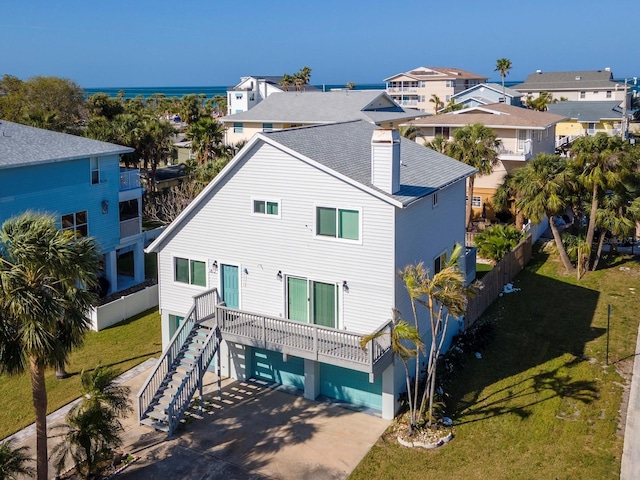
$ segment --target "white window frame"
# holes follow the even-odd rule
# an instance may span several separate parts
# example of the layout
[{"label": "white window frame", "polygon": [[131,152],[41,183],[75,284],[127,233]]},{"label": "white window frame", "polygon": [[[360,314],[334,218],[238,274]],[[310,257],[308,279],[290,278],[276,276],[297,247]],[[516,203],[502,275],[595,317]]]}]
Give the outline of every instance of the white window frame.
[{"label": "white window frame", "polygon": [[[272,132],[273,130],[273,123],[263,123],[262,126],[262,131],[265,132]],[[267,127],[267,125],[271,125],[271,127]]]},{"label": "white window frame", "polygon": [[472,207],[479,208],[483,207],[482,206],[482,196],[476,195],[472,195]]},{"label": "white window frame", "polygon": [[606,91],[606,98],[608,99],[612,98],[612,91]]},{"label": "white window frame", "polygon": [[[81,211],[73,212],[61,215],[60,222],[62,232],[63,231],[73,231],[77,234],[82,232],[78,232],[79,228],[85,226],[87,231],[86,235],[79,235],[83,237],[89,236],[89,230],[88,226],[89,222],[88,217],[88,210],[83,210]],[[73,224],[69,226],[65,227],[63,223],[63,217],[67,216],[73,216]],[[84,213],[85,217],[85,223],[78,223],[77,218],[79,213]]]},{"label": "white window frame", "polygon": [[[90,180],[92,185],[96,185],[102,183],[102,180],[100,170],[100,157],[90,157]],[[96,177],[94,182],[94,172]]]},{"label": "white window frame", "polygon": [[[272,199],[261,197],[251,197],[251,202],[250,206],[251,210],[251,215],[258,217],[277,218],[281,218],[281,199]],[[266,209],[268,203],[273,203],[277,204],[278,212],[277,214],[273,214],[267,213],[267,207]],[[263,213],[255,211],[255,202],[265,202],[265,212]]]},{"label": "white window frame", "polygon": [[445,250],[438,255],[434,257],[433,262],[433,267],[432,276],[438,273],[442,270],[443,265],[446,263],[448,254],[447,250]]},{"label": "white window frame", "polygon": [[[363,232],[363,211],[362,207],[349,207],[341,206],[339,207],[334,205],[322,203],[323,204],[314,204],[313,209],[313,234],[316,239],[335,242],[342,242],[356,244],[362,244]],[[359,238],[357,240],[342,238],[338,237],[339,225],[339,218],[338,211],[343,210],[357,211],[359,223],[358,228]],[[326,235],[322,235],[318,234],[317,216],[318,208],[336,209],[336,236],[334,237]]]},{"label": "white window frame", "polygon": [[345,288],[342,282],[337,282],[325,280],[320,280],[316,278],[311,278],[301,275],[286,274],[283,276],[284,296],[284,301],[285,319],[292,321],[297,320],[290,320],[287,282],[289,278],[295,278],[306,281],[307,285],[307,293],[308,297],[307,306],[307,325],[317,325],[323,328],[331,328],[316,324],[311,322],[313,306],[312,283],[321,283],[329,285],[334,285],[336,290],[334,310],[336,316],[335,329],[344,330],[344,303],[345,297],[344,292]]},{"label": "white window frame", "polygon": [[580,91],[579,96],[580,99],[584,99],[586,96],[586,92],[584,91]]},{"label": "white window frame", "polygon": [[236,133],[244,133],[244,123],[242,122],[234,122],[233,125],[233,132]]},{"label": "white window frame", "polygon": [[[209,284],[208,271],[208,264],[206,258],[205,260],[188,256],[178,255],[172,255],[172,271],[173,282],[177,284],[192,287],[203,289],[207,288]],[[205,272],[205,284],[204,286],[192,283],[191,266],[192,262],[198,262],[204,264]],[[189,266],[188,270],[189,280],[188,282],[184,282],[176,279],[176,263],[177,259],[186,260],[189,262]]]}]

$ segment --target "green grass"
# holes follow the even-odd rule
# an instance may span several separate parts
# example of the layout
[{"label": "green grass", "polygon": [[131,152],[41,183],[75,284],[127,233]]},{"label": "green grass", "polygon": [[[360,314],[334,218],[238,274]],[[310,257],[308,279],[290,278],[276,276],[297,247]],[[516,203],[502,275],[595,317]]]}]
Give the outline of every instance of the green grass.
[{"label": "green grass", "polygon": [[[70,376],[62,380],[56,380],[54,371],[47,371],[46,380],[48,399],[48,412],[53,411],[80,396],[80,372],[84,369],[92,369],[99,364],[110,366],[119,374],[141,363],[152,356],[159,356],[161,349],[160,320],[158,310],[153,309],[99,332],[90,332],[87,336],[83,347],[73,352],[67,370]],[[0,375],[0,398],[2,398],[0,413],[0,439],[12,434],[35,421],[31,399],[30,377],[26,374],[18,376]]]},{"label": "green grass", "polygon": [[[619,478],[623,439],[617,431],[625,379],[620,374],[631,369],[638,325],[638,297],[640,293],[640,262],[630,258],[615,258],[602,270],[590,273],[579,282],[563,274],[557,259],[538,252],[528,267],[515,279],[514,286],[522,290],[499,298],[481,319],[496,321],[496,336],[478,360],[470,351],[465,368],[455,375],[448,412],[455,422],[455,438],[450,444],[435,450],[409,449],[399,446],[390,431],[384,434],[351,475],[350,480],[377,478],[402,479],[588,479],[598,480]],[[610,303],[612,307],[610,334],[610,364],[606,365],[607,307]]]}]

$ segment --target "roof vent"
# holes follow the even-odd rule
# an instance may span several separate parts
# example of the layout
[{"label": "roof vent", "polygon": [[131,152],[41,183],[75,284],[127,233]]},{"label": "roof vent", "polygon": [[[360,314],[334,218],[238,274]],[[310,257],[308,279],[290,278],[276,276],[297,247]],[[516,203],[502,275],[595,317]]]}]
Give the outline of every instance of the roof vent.
[{"label": "roof vent", "polygon": [[536,71],[537,74],[541,74],[542,72],[543,71],[539,69],[537,70]]},{"label": "roof vent", "polygon": [[606,67],[605,70],[605,71],[610,72],[611,70],[611,68],[610,67]]},{"label": "roof vent", "polygon": [[581,76],[576,76],[575,79],[577,81],[581,80]]}]

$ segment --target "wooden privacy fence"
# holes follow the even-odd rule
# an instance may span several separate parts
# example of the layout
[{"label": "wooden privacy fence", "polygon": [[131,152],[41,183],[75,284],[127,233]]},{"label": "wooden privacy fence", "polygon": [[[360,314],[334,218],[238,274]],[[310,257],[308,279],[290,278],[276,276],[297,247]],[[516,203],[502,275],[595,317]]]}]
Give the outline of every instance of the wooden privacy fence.
[{"label": "wooden privacy fence", "polygon": [[480,287],[475,296],[469,299],[467,310],[465,317],[465,328],[471,326],[498,297],[507,283],[511,282],[516,275],[523,270],[524,266],[530,261],[532,254],[532,238],[529,234],[516,248],[495,265],[478,283]]}]

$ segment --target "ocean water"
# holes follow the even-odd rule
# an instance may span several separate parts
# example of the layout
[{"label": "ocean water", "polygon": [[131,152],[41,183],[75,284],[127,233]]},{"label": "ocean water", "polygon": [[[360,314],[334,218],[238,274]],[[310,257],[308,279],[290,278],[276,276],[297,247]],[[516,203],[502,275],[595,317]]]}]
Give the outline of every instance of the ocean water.
[{"label": "ocean water", "polygon": [[[90,95],[101,92],[113,97],[117,96],[120,91],[124,91],[124,98],[133,98],[140,96],[145,99],[155,94],[163,94],[167,97],[176,97],[180,98],[188,94],[205,95],[206,98],[212,98],[217,95],[221,95],[226,96],[228,86],[195,86],[191,87],[118,87],[96,88],[84,88],[87,95]],[[355,90],[385,89],[385,83],[379,83],[377,84],[356,84]],[[328,91],[333,88],[345,88],[344,84],[330,84],[325,85],[314,85],[320,90],[324,89]]]}]

